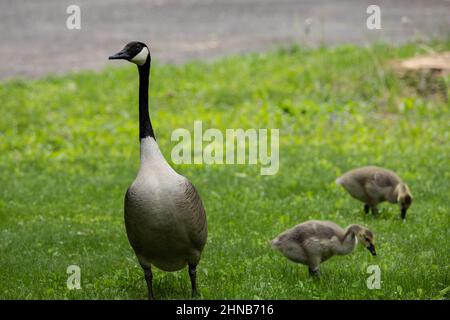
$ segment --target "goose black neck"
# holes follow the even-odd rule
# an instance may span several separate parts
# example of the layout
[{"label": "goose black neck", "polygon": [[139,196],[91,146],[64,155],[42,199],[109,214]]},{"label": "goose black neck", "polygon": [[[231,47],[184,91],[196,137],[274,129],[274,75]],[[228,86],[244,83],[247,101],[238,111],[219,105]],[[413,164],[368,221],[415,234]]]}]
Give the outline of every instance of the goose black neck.
[{"label": "goose black neck", "polygon": [[139,138],[142,139],[148,137],[155,138],[149,114],[148,102],[148,98],[149,80],[151,59],[149,55],[144,65],[138,66],[139,74]]}]

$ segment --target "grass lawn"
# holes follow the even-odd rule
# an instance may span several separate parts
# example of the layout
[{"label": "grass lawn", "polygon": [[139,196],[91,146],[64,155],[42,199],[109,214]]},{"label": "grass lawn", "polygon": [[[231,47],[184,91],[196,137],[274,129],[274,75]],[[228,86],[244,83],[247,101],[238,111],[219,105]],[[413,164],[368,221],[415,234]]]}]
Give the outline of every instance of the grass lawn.
[{"label": "grass lawn", "polygon": [[[202,196],[208,216],[209,237],[198,271],[199,288],[203,299],[421,299],[450,298],[449,212],[450,106],[442,96],[449,93],[450,76],[445,77],[437,94],[419,94],[407,79],[400,78],[387,67],[389,60],[450,49],[450,41],[427,44],[411,44],[395,47],[379,44],[366,48],[350,46],[316,49],[291,48],[268,53],[229,57],[207,63],[194,61],[180,66],[158,64],[158,57],[154,56],[150,86],[150,112],[158,141],[167,160],[177,142],[169,141],[174,128],[193,129],[194,120],[203,120],[203,130],[210,128],[280,128],[280,168],[275,176],[260,176],[260,165],[173,165],[194,183]],[[126,238],[123,220],[123,199],[125,191],[136,175],[139,163],[137,88],[138,78],[135,66],[115,64],[100,73],[86,72],[32,81],[8,81],[0,85],[0,299],[146,299],[147,293],[142,271]],[[309,279],[306,266],[294,264],[268,247],[268,241],[284,230],[308,219],[330,219],[344,227],[352,223],[363,223],[376,234],[377,258],[361,247],[348,256],[333,258],[322,265],[321,281]],[[361,205],[333,182],[345,170],[369,164],[393,168],[409,185],[415,200],[404,223],[400,220],[398,206],[383,204],[378,217],[365,216]],[[156,270],[154,283],[156,299],[190,298],[190,285],[187,270],[171,273]],[[381,290],[370,290],[366,288],[367,267],[374,264],[381,268]],[[78,265],[81,269],[81,290],[67,290],[68,265]]]}]

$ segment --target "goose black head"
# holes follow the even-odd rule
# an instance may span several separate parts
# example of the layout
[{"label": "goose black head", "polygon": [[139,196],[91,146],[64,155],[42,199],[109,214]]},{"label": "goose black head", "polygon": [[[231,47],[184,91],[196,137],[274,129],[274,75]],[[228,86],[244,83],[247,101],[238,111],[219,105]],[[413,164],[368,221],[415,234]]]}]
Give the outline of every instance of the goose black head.
[{"label": "goose black head", "polygon": [[109,57],[110,60],[115,59],[121,59],[129,61],[139,66],[143,66],[150,58],[150,53],[148,47],[144,43],[140,42],[133,41],[128,43],[122,50],[115,54]]}]

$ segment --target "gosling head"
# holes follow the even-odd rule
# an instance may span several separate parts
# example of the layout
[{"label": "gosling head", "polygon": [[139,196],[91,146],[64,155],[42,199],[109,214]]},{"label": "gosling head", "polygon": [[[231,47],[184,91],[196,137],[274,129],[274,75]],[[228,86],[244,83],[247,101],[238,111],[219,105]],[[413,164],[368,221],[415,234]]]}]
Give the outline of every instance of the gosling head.
[{"label": "gosling head", "polygon": [[374,237],[373,233],[369,230],[367,228],[361,227],[359,231],[358,231],[356,235],[359,243],[368,249],[373,256],[376,256],[375,244]]},{"label": "gosling head", "polygon": [[405,219],[407,211],[411,205],[413,200],[412,196],[406,184],[401,184],[396,188],[398,188],[397,195],[397,202],[400,206],[401,210],[401,219]]},{"label": "gosling head", "polygon": [[136,64],[139,67],[143,66],[148,61],[151,59],[149,50],[146,44],[139,42],[134,41],[128,43],[122,50],[115,54],[109,57],[110,60],[115,59],[121,59],[129,61]]}]

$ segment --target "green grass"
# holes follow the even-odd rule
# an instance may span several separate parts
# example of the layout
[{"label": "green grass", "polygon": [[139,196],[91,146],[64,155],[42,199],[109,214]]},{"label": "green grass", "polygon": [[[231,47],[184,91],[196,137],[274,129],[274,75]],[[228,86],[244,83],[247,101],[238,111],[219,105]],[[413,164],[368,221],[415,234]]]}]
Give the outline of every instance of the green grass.
[{"label": "green grass", "polygon": [[[280,170],[275,176],[260,176],[260,166],[232,165],[179,165],[174,167],[194,183],[202,196],[208,215],[209,237],[198,271],[200,291],[203,299],[424,299],[447,298],[450,284],[449,208],[450,104],[437,94],[422,96],[386,66],[391,59],[404,58],[428,52],[450,50],[450,42],[437,42],[427,46],[416,44],[393,47],[380,44],[367,48],[349,46],[315,49],[292,48],[269,53],[230,57],[207,63],[193,62],[179,66],[153,64],[150,88],[150,110],[159,145],[168,160],[176,142],[169,141],[172,130],[180,127],[192,130],[194,120],[203,120],[203,128],[280,128]],[[0,86],[0,299],[146,299],[146,288],[142,272],[126,238],[123,221],[123,196],[138,170],[137,75],[135,66],[109,67],[101,73],[87,72],[33,81],[8,81]],[[333,258],[322,265],[321,281],[309,280],[307,267],[292,263],[268,247],[268,241],[289,227],[309,219],[329,219],[343,226],[356,222],[368,226],[376,235],[378,257],[372,257],[366,249],[359,248],[347,256]],[[400,220],[398,206],[384,204],[379,217],[365,216],[360,205],[334,183],[335,178],[346,170],[368,163],[395,169],[409,185],[415,198],[405,223]],[[173,273],[155,271],[155,294],[158,299],[190,298],[189,276],[185,270]],[[68,290],[66,268],[73,264],[81,266],[82,290]],[[366,289],[367,267],[373,263],[381,267],[381,290]],[[447,75],[444,88],[449,94]]]}]

